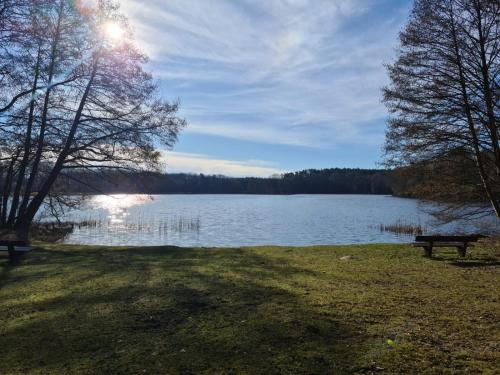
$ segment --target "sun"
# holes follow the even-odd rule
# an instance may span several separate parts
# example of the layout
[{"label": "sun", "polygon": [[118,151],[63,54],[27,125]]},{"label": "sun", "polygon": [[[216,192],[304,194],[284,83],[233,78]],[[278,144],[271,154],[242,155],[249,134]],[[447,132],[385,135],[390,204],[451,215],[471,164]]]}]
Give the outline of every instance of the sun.
[{"label": "sun", "polygon": [[106,37],[114,41],[118,41],[122,39],[124,35],[124,31],[122,27],[120,27],[120,25],[115,22],[110,21],[105,24],[103,29]]}]

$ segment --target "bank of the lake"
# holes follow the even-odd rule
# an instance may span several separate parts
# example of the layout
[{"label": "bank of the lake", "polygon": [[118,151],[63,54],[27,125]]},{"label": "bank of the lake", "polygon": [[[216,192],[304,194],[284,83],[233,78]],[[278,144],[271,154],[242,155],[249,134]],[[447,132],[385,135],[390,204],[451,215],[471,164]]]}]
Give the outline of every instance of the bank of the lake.
[{"label": "bank of the lake", "polygon": [[5,255],[0,255],[0,374],[288,374],[397,373],[493,373],[500,367],[498,326],[500,306],[498,297],[500,250],[491,245],[481,245],[471,250],[464,260],[458,259],[454,250],[439,249],[434,259],[423,258],[420,251],[402,244],[313,247],[270,247],[211,249],[201,248],[125,248],[46,245],[31,253],[17,267],[9,266]]}]

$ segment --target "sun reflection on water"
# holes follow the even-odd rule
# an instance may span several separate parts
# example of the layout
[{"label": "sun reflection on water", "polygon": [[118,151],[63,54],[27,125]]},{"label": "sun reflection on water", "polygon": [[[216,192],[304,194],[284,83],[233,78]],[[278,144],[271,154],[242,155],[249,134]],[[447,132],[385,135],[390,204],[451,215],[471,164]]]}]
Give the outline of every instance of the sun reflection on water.
[{"label": "sun reflection on water", "polygon": [[90,206],[95,209],[101,209],[107,211],[107,218],[111,225],[112,224],[118,225],[124,223],[129,215],[128,209],[132,207],[145,204],[150,202],[154,199],[149,195],[131,194],[118,194],[116,195],[102,195],[93,197],[90,202]]}]

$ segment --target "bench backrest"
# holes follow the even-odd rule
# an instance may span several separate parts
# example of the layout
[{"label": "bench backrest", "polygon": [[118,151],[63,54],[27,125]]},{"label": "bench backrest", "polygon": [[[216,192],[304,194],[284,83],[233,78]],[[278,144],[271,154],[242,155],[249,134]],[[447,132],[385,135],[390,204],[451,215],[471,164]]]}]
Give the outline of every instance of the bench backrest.
[{"label": "bench backrest", "polygon": [[422,236],[416,236],[415,240],[418,242],[475,242],[485,236],[479,235],[457,236],[438,236],[424,235]]}]

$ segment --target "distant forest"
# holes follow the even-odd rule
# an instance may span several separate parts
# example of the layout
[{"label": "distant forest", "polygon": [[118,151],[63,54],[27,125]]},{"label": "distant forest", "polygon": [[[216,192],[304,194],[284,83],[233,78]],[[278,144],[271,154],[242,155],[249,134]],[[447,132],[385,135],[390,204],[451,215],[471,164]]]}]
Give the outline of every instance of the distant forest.
[{"label": "distant forest", "polygon": [[182,173],[168,174],[146,172],[138,173],[126,173],[114,171],[99,171],[85,174],[66,172],[59,177],[55,190],[59,192],[95,194],[102,193],[187,194],[389,194],[393,193],[391,172],[386,170],[366,169],[347,169],[334,168],[318,170],[311,169],[264,178],[248,177],[236,178],[217,175],[189,174]]}]

